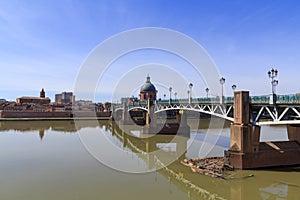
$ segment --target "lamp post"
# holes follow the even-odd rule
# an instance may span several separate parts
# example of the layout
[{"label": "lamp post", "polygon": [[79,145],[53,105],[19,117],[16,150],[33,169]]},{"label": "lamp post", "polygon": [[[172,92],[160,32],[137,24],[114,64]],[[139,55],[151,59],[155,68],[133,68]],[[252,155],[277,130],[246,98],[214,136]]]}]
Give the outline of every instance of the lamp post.
[{"label": "lamp post", "polygon": [[190,95],[190,90],[187,90],[188,97],[188,101],[189,103]]},{"label": "lamp post", "polygon": [[235,84],[233,85],[232,86],[233,93],[234,93],[237,87]]},{"label": "lamp post", "polygon": [[189,95],[190,93],[189,98],[189,104],[191,104],[192,100],[192,89],[193,85],[191,82],[189,85]]},{"label": "lamp post", "polygon": [[177,92],[174,93],[175,99],[176,101],[177,98]]},{"label": "lamp post", "polygon": [[273,91],[274,89],[274,94],[276,94],[276,86],[278,85],[279,81],[278,80],[274,80],[272,84],[274,88]]},{"label": "lamp post", "polygon": [[172,87],[169,87],[170,96],[169,100],[169,104],[171,104],[171,99]]},{"label": "lamp post", "polygon": [[207,97],[208,99],[209,96],[209,88],[207,88],[205,89]]},{"label": "lamp post", "polygon": [[224,102],[224,95],[223,92],[224,94],[223,90],[223,86],[225,83],[225,78],[223,77],[221,77],[219,81],[220,81],[221,87],[221,93],[220,104],[223,104]]},{"label": "lamp post", "polygon": [[274,79],[276,78],[278,74],[278,70],[277,69],[273,69],[273,67],[269,72],[268,70],[268,75],[270,79],[271,77],[272,92],[272,94],[275,94],[275,87],[277,86],[278,82],[279,81]]},{"label": "lamp post", "polygon": [[278,70],[277,69],[273,69],[273,67],[269,72],[268,70],[268,75],[271,80],[272,92],[270,95],[270,104],[274,105],[275,103],[276,105],[276,87],[278,84],[278,80],[274,79],[276,78],[278,74]]},{"label": "lamp post", "polygon": [[166,97],[166,94],[164,94],[164,101]]}]

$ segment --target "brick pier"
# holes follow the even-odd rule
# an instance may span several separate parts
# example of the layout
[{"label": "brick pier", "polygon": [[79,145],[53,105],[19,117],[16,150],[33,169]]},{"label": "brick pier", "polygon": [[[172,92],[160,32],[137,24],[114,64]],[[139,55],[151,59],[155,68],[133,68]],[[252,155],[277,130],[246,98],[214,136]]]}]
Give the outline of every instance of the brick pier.
[{"label": "brick pier", "polygon": [[249,92],[243,91],[239,92],[235,92],[234,97],[234,122],[231,126],[230,140],[229,159],[230,164],[235,168],[240,169],[245,169],[267,167],[279,166],[296,165],[300,164],[300,125],[288,125],[287,128],[289,141],[264,142],[260,142],[260,127],[250,124],[250,115]]}]

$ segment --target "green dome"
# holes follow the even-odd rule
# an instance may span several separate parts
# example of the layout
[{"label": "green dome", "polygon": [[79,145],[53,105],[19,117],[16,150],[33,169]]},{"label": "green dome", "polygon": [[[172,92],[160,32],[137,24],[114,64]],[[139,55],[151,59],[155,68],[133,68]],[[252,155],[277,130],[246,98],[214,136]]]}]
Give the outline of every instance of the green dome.
[{"label": "green dome", "polygon": [[149,75],[148,74],[147,79],[145,83],[141,88],[140,92],[143,92],[156,91],[156,90],[155,86],[151,83]]}]

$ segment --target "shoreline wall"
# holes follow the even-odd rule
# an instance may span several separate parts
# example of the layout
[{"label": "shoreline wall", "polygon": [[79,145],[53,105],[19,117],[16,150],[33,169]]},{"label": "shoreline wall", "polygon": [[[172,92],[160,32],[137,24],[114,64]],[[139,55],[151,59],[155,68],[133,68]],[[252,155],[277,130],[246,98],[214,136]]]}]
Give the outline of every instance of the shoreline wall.
[{"label": "shoreline wall", "polygon": [[70,111],[48,112],[44,112],[24,111],[7,111],[4,110],[0,111],[0,118],[67,118],[94,117],[109,117],[111,116],[111,112],[96,112],[78,111],[74,112]]}]

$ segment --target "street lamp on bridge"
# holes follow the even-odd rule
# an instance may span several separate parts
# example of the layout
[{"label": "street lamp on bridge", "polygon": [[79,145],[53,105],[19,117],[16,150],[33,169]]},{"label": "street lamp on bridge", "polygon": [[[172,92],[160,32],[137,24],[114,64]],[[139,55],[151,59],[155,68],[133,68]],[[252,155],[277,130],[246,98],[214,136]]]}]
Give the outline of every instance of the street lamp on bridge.
[{"label": "street lamp on bridge", "polygon": [[276,87],[278,84],[278,80],[274,79],[276,78],[278,74],[278,70],[277,69],[273,69],[273,67],[269,72],[268,70],[268,75],[271,80],[272,92],[270,96],[270,104],[276,104]]},{"label": "street lamp on bridge", "polygon": [[175,92],[174,95],[176,97],[174,97],[176,101],[177,97],[177,92]]},{"label": "street lamp on bridge", "polygon": [[274,89],[274,94],[276,94],[276,86],[278,85],[279,81],[278,80],[274,80],[272,83],[273,88],[274,87],[273,91]]},{"label": "street lamp on bridge", "polygon": [[169,87],[170,96],[169,100],[169,104],[171,104],[171,99],[172,87]]},{"label": "street lamp on bridge", "polygon": [[209,88],[207,88],[205,90],[207,95],[207,99],[209,96]]},{"label": "street lamp on bridge", "polygon": [[268,70],[268,75],[270,79],[271,77],[272,92],[272,94],[275,94],[275,88],[278,84],[278,80],[275,80],[275,78],[276,78],[278,74],[278,70],[277,69],[273,69],[273,67],[269,72]]},{"label": "street lamp on bridge", "polygon": [[220,104],[223,104],[224,102],[224,95],[223,92],[224,94],[223,87],[225,83],[225,78],[223,77],[221,77],[219,81],[220,81],[221,87],[221,93]]},{"label": "street lamp on bridge", "polygon": [[189,85],[189,104],[191,104],[192,100],[192,89],[193,85],[191,82]]},{"label": "street lamp on bridge", "polygon": [[233,85],[232,86],[233,93],[234,93],[237,87],[235,84]]}]

